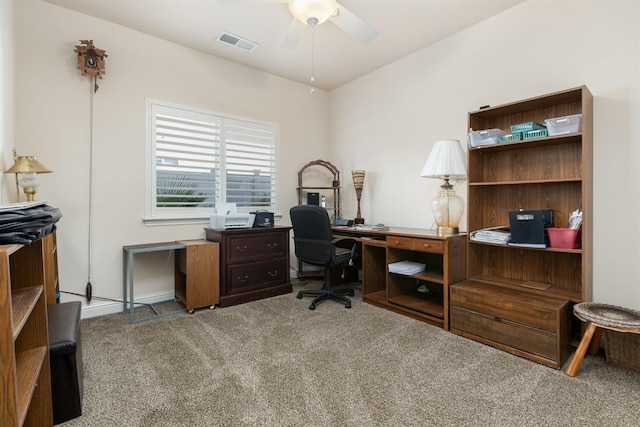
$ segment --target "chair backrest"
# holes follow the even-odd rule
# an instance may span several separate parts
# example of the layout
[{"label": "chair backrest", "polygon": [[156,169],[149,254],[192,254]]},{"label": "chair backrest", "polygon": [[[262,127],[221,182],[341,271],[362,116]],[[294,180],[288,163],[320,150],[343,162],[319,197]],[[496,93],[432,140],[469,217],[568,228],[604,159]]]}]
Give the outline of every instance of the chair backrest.
[{"label": "chair backrest", "polygon": [[331,263],[333,250],[332,243],[332,231],[329,217],[326,209],[313,205],[299,205],[291,208],[290,213],[294,236],[295,249],[295,253],[298,259],[313,265],[326,266]]}]

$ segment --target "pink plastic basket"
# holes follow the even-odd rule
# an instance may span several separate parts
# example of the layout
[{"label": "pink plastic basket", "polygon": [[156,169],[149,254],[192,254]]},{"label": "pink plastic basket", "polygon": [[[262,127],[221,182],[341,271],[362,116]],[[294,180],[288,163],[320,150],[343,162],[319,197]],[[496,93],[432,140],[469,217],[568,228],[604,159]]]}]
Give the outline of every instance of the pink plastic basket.
[{"label": "pink plastic basket", "polygon": [[557,228],[551,227],[547,229],[549,239],[549,243],[550,247],[555,248],[572,249],[576,249],[580,248],[581,233],[581,229]]}]

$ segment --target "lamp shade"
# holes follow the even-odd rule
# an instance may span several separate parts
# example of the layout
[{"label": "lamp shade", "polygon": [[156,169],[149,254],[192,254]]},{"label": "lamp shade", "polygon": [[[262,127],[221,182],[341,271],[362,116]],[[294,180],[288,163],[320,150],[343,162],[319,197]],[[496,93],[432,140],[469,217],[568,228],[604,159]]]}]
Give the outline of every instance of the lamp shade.
[{"label": "lamp shade", "polygon": [[37,160],[36,156],[18,156],[15,160],[15,164],[5,171],[5,173],[26,173],[30,172],[39,173],[49,173],[53,172]]},{"label": "lamp shade", "polygon": [[466,156],[458,140],[441,140],[436,142],[421,172],[421,177],[436,178],[465,179],[467,175]]},{"label": "lamp shade", "polygon": [[292,15],[302,23],[312,26],[322,23],[335,14],[337,8],[335,0],[289,0],[289,9]]}]

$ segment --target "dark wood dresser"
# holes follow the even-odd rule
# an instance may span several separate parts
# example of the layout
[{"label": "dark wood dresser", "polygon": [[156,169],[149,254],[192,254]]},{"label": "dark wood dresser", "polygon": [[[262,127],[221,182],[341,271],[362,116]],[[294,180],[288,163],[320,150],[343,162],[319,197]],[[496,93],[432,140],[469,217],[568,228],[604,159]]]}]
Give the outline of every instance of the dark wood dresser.
[{"label": "dark wood dresser", "polygon": [[207,241],[220,242],[220,308],[292,292],[289,270],[289,230],[292,228],[284,225],[271,228],[250,228],[217,230],[205,227]]}]

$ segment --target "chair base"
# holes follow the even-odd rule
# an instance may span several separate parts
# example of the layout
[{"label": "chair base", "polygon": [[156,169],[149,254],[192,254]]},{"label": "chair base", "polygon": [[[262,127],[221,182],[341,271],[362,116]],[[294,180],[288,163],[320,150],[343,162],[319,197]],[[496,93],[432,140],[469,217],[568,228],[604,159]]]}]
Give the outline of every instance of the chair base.
[{"label": "chair base", "polygon": [[298,299],[302,299],[305,296],[317,296],[311,303],[309,307],[310,310],[315,310],[316,304],[326,299],[333,299],[344,303],[346,308],[351,308],[351,300],[343,295],[355,296],[354,289],[335,289],[337,290],[323,288],[319,290],[302,290],[298,292],[297,297]]}]

